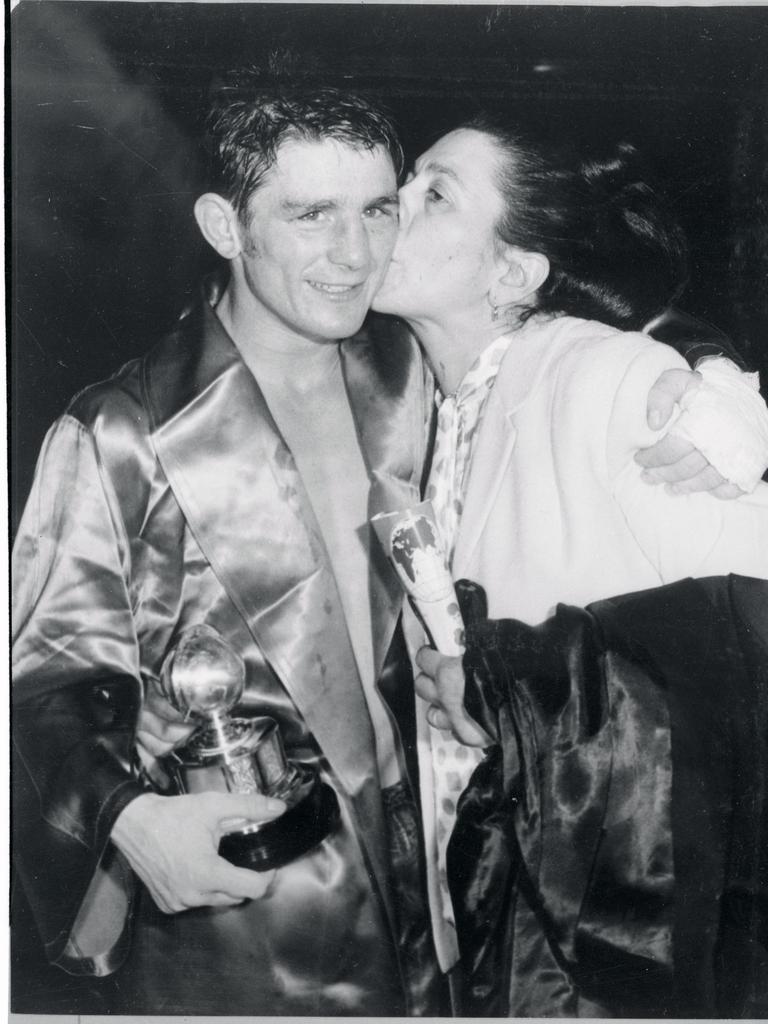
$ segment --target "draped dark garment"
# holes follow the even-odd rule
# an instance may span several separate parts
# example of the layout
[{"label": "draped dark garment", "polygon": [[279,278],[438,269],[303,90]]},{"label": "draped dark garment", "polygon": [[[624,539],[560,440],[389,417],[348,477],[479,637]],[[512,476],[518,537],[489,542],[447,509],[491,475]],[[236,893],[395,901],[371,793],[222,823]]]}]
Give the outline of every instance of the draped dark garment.
[{"label": "draped dark garment", "polygon": [[449,873],[456,910],[466,992],[465,1015],[765,1017],[768,1013],[768,583],[733,576],[683,582],[595,603],[584,610],[560,605],[554,617],[535,628],[510,620],[476,622],[467,629],[466,708],[498,741],[477,769],[463,797],[449,851]]}]

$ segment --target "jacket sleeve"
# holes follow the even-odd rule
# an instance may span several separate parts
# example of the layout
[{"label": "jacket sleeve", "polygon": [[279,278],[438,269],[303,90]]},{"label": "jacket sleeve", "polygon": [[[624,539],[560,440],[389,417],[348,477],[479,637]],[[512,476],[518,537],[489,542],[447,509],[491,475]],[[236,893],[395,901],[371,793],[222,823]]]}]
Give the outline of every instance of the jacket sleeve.
[{"label": "jacket sleeve", "polygon": [[14,857],[49,958],[74,973],[108,973],[116,967],[123,949],[134,883],[128,869],[108,841],[113,823],[125,805],[143,791],[131,768],[134,730],[142,693],[135,622],[129,594],[130,552],[116,497],[103,470],[93,434],[74,417],[64,415],[47,435],[12,555],[13,647],[12,651]]}]

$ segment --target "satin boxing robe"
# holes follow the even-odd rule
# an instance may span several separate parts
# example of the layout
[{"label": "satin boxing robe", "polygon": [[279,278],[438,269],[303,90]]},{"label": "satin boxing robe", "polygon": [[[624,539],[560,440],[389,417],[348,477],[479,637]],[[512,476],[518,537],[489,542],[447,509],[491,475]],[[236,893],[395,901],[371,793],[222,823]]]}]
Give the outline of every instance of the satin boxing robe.
[{"label": "satin boxing robe", "polygon": [[[346,1015],[401,1015],[411,1010],[396,942],[374,737],[331,566],[302,481],[255,380],[210,307],[202,305],[146,356],[128,364],[110,380],[81,392],[47,436],[13,556],[14,615],[15,851],[17,867],[50,960],[74,973],[107,974],[116,968],[109,1011],[122,1013]],[[133,732],[145,682],[156,676],[177,631],[202,622],[213,626],[245,657],[248,681],[241,711],[276,718],[290,758],[316,766],[340,797],[342,827],[314,851],[279,871],[268,896],[234,908],[199,909],[162,915],[108,842],[112,824],[127,802],[143,790],[132,767]],[[342,344],[344,373],[371,482],[370,514],[417,502],[427,395],[422,361],[410,338],[389,338],[379,346],[369,334]],[[377,677],[412,695],[407,659],[387,658],[401,608],[400,588],[377,546],[372,545],[370,588]]]}]

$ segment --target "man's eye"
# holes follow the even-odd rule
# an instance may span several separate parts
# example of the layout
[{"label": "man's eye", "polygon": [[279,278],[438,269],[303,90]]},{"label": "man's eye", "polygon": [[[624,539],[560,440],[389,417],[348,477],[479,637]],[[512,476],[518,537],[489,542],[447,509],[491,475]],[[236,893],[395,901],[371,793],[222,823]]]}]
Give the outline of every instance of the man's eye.
[{"label": "man's eye", "polygon": [[324,211],[318,210],[311,210],[299,216],[299,220],[303,222],[307,222],[311,223],[320,220]]},{"label": "man's eye", "polygon": [[373,219],[392,218],[397,216],[397,206],[393,204],[385,204],[387,205],[369,207],[365,212],[366,216]]}]

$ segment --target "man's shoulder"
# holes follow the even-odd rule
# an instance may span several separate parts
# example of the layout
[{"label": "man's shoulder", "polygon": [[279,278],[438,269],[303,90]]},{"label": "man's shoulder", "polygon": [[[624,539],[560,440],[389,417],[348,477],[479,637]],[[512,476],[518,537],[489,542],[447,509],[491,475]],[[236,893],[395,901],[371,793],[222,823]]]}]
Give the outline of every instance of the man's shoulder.
[{"label": "man's shoulder", "polygon": [[142,425],[146,426],[147,418],[144,412],[146,405],[145,380],[148,367],[159,362],[167,364],[179,359],[184,351],[185,338],[188,328],[188,317],[184,316],[172,329],[160,332],[143,345],[144,352],[125,363],[109,377],[85,387],[73,396],[66,410],[66,414],[76,419],[86,428],[96,428],[100,422],[124,419],[137,426]]},{"label": "man's shoulder", "polygon": [[371,312],[357,334],[343,341],[342,347],[348,357],[355,358],[371,377],[378,380],[385,391],[400,394],[409,381],[416,381],[422,388],[425,374],[423,353],[415,337],[405,323],[397,318]]},{"label": "man's shoulder", "polygon": [[127,362],[110,377],[85,387],[72,398],[66,410],[66,414],[78,420],[83,426],[91,428],[96,426],[101,419],[127,414],[131,419],[135,417],[137,407],[141,405],[140,388],[140,365],[143,357],[137,357]]}]

